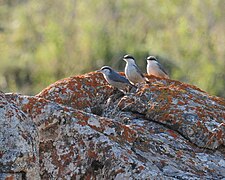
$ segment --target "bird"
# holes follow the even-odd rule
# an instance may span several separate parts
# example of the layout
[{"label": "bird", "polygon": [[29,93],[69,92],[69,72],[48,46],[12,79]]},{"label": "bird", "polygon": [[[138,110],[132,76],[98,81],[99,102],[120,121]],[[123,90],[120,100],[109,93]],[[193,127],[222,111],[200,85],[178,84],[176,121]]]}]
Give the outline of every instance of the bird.
[{"label": "bird", "polygon": [[97,70],[97,72],[101,72],[103,75],[105,79],[111,86],[115,87],[124,93],[126,93],[128,88],[131,87],[136,87],[132,85],[128,80],[128,79],[118,73],[110,67],[108,66],[104,66],[99,70]]},{"label": "bird", "polygon": [[157,60],[154,56],[148,56],[147,59],[147,71],[148,75],[152,75],[165,78],[169,79],[168,73],[164,70],[162,66]]},{"label": "bird", "polygon": [[144,82],[146,82],[146,80],[144,76],[138,66],[136,65],[134,57],[128,54],[124,56],[123,59],[126,63],[125,70],[125,74],[126,78],[130,81],[130,83],[134,85]]}]

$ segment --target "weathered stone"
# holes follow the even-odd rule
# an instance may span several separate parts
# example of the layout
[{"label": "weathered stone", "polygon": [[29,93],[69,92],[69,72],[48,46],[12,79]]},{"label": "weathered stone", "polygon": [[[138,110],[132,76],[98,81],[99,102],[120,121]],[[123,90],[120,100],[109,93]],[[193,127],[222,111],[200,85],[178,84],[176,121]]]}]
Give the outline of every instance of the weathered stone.
[{"label": "weathered stone", "polygon": [[[5,131],[0,138],[1,143],[4,147],[0,154],[1,158],[1,169],[0,178],[5,179],[7,173],[23,173],[11,179],[29,178],[33,171],[33,179],[59,179],[220,179],[225,178],[224,168],[225,164],[224,134],[225,112],[225,103],[224,99],[210,96],[196,87],[175,81],[148,76],[150,84],[142,84],[138,92],[125,95],[108,85],[100,73],[90,73],[85,75],[63,79],[51,85],[36,96],[27,96],[16,94],[1,94],[1,101],[4,111],[0,111],[1,119],[1,125]],[[6,164],[3,156],[13,157]],[[11,137],[12,131],[14,142],[8,138],[8,141],[4,141],[5,137]],[[24,153],[20,159],[20,152]],[[9,115],[11,110],[14,116]],[[14,131],[18,132],[16,137]],[[22,135],[26,131],[26,136]]]},{"label": "weathered stone", "polygon": [[22,177],[26,172],[28,178],[33,178],[38,179],[40,178],[38,161],[39,163],[39,143],[38,132],[35,124],[17,105],[12,102],[9,103],[3,93],[0,93],[0,153],[0,172],[5,172],[2,174],[0,173],[0,177],[20,179],[18,178]]},{"label": "weathered stone", "polygon": [[210,96],[208,94],[197,88],[174,80],[161,81],[157,78],[150,78],[150,84],[143,85],[139,92],[134,96],[124,96],[120,102],[119,106],[121,110],[136,112],[143,114],[146,118],[152,121],[158,122],[163,124],[178,132],[193,143],[200,147],[215,149],[221,145],[225,145],[224,137],[225,129],[225,103],[224,99]]},{"label": "weathered stone", "polygon": [[22,180],[26,178],[24,175],[26,174],[24,173],[0,173],[0,179],[2,180],[6,179],[4,180]]}]

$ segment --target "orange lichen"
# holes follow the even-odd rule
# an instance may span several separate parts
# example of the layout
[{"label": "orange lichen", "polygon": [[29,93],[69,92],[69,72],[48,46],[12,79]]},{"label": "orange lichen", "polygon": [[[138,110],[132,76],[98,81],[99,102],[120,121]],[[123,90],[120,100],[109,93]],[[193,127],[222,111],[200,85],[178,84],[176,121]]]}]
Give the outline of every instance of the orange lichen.
[{"label": "orange lichen", "polygon": [[75,113],[74,112],[74,117],[78,119],[80,121],[85,122],[83,121],[87,122],[89,118],[89,116],[88,116],[83,113],[79,111]]},{"label": "orange lichen", "polygon": [[121,159],[122,157],[124,161],[128,161],[129,158],[127,156],[123,155],[121,155]]},{"label": "orange lichen", "polygon": [[222,130],[219,130],[217,133],[217,139],[219,140],[224,137],[224,132],[223,134]]},{"label": "orange lichen", "polygon": [[196,122],[198,123],[196,123],[198,127],[201,127],[202,125],[203,124],[199,121]]},{"label": "orange lichen", "polygon": [[172,130],[167,130],[168,133],[169,131],[169,133],[172,137],[176,139],[178,137],[177,133],[176,133]]},{"label": "orange lichen", "polygon": [[145,169],[145,167],[143,166],[138,166],[138,169],[141,171]]},{"label": "orange lichen", "polygon": [[97,157],[97,153],[94,151],[89,149],[88,152],[88,156],[91,158],[96,158]]},{"label": "orange lichen", "polygon": [[125,125],[122,125],[123,131],[122,137],[124,138],[129,142],[133,142],[135,140],[136,136],[136,132]]},{"label": "orange lichen", "polygon": [[132,151],[128,149],[127,152],[130,154],[134,153]]},{"label": "orange lichen", "polygon": [[85,121],[79,121],[77,122],[79,125],[86,126],[87,124],[87,122]]},{"label": "orange lichen", "polygon": [[183,153],[184,152],[180,150],[176,152],[177,158],[178,158],[182,157]]},{"label": "orange lichen", "polygon": [[14,176],[12,175],[10,176],[8,176],[4,179],[7,180],[14,180]]},{"label": "orange lichen", "polygon": [[124,173],[125,172],[124,169],[119,169],[115,171],[115,175],[116,174]]},{"label": "orange lichen", "polygon": [[187,103],[182,102],[184,101],[179,100],[177,104],[180,105],[185,105]]}]

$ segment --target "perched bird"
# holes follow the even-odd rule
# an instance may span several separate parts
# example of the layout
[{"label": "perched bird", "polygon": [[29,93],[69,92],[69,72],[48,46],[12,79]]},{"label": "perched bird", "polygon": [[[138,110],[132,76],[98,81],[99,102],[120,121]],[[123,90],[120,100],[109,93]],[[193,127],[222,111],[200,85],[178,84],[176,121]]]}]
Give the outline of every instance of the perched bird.
[{"label": "perched bird", "polygon": [[99,70],[96,72],[101,72],[108,83],[113,86],[117,88],[121,91],[125,93],[126,93],[127,89],[129,88],[127,87],[134,87],[126,78],[115,71],[110,67],[108,66],[104,66]]},{"label": "perched bird", "polygon": [[167,73],[163,68],[162,66],[157,60],[154,56],[150,56],[148,57],[147,58],[147,73],[150,75],[152,75],[165,78],[169,78],[168,74]]},{"label": "perched bird", "polygon": [[144,76],[138,66],[136,65],[134,57],[133,57],[130,55],[125,55],[123,58],[124,61],[126,61],[125,72],[125,74],[127,78],[130,82],[130,83],[134,85],[139,83],[144,82],[146,81]]}]

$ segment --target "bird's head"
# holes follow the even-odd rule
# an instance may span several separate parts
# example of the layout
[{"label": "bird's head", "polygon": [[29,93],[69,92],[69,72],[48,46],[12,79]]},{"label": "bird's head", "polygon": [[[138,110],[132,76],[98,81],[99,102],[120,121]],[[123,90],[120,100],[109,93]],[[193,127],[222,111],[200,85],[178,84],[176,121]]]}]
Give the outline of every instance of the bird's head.
[{"label": "bird's head", "polygon": [[157,61],[156,57],[154,56],[148,56],[147,58],[147,62],[153,61]]},{"label": "bird's head", "polygon": [[103,66],[100,70],[97,70],[97,72],[101,72],[103,74],[108,75],[113,71],[111,67],[107,66]]},{"label": "bird's head", "polygon": [[128,62],[135,63],[135,61],[134,57],[128,54],[124,56],[123,59],[125,61],[128,63]]}]

